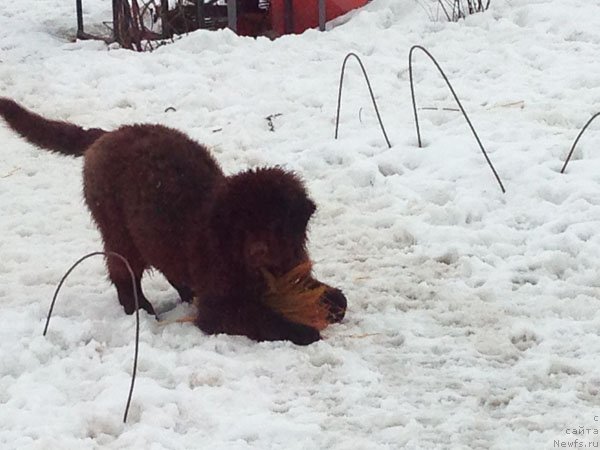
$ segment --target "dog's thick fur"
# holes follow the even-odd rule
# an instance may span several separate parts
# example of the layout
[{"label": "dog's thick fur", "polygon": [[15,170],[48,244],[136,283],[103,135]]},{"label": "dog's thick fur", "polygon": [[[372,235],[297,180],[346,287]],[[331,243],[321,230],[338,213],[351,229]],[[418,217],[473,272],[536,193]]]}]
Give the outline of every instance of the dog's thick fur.
[{"label": "dog's thick fur", "polygon": [[[119,253],[129,261],[135,274],[140,306],[150,313],[154,313],[152,305],[143,295],[140,284],[143,271],[152,266],[163,273],[186,302],[196,295],[198,308],[197,324],[204,332],[239,334],[258,340],[290,340],[299,344],[307,344],[321,338],[318,329],[291,322],[270,309],[261,301],[265,288],[265,281],[260,270],[267,270],[276,276],[284,274],[307,259],[306,240],[307,223],[316,208],[298,177],[279,168],[261,168],[226,177],[207,149],[181,132],[159,125],[130,125],[110,132],[96,128],[86,130],[70,123],[48,120],[23,108],[10,99],[0,98],[0,114],[12,129],[33,144],[63,154],[84,157],[83,179],[85,200],[103,238],[105,250]],[[130,274],[120,260],[108,257],[107,264],[110,278],[116,287],[120,303],[129,315],[135,310]],[[324,300],[332,308],[331,322],[342,320],[346,307],[346,299],[340,290],[328,286]]]}]

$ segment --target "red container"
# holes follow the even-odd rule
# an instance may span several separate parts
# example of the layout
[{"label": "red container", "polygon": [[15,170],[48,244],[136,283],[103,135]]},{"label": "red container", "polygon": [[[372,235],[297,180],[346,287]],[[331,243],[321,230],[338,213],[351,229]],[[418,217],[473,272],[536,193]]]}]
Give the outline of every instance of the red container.
[{"label": "red container", "polygon": [[[310,28],[316,28],[319,24],[319,17],[318,0],[292,0],[292,9],[293,33],[301,33]],[[329,21],[354,9],[358,8],[367,4],[369,0],[326,0],[326,20]],[[278,35],[286,34],[285,19],[285,0],[271,0],[271,6],[270,11],[272,30]]]}]

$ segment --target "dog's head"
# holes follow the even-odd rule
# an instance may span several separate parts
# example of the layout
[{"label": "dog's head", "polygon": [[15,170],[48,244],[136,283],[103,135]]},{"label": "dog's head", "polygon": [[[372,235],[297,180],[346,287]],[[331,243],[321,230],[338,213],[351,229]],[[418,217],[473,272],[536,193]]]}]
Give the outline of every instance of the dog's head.
[{"label": "dog's head", "polygon": [[277,276],[285,273],[308,259],[306,248],[307,230],[308,221],[316,209],[314,202],[308,197],[305,187],[297,176],[279,167],[249,170],[227,178],[215,201],[211,223],[212,232],[218,237],[219,248],[223,256],[250,273],[260,274],[261,270],[266,270]]}]

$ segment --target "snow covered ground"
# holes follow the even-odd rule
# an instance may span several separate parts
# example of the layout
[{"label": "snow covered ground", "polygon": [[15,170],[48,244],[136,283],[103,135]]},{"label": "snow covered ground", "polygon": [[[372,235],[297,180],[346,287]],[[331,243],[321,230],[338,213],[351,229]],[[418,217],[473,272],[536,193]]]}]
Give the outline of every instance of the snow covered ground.
[{"label": "snow covered ground", "polygon": [[[597,2],[582,0],[493,0],[489,11],[456,23],[434,22],[415,0],[376,0],[325,34],[313,31],[276,40],[241,38],[229,32],[196,32],[154,52],[142,54],[107,47],[98,41],[73,42],[75,16],[73,0],[5,1],[0,2],[0,92],[49,117],[106,128],[134,122],[158,122],[181,129],[212,148],[227,173],[254,166],[279,164],[301,173],[319,207],[310,232],[310,248],[319,278],[342,288],[350,299],[346,320],[325,330],[323,341],[304,348],[287,343],[255,343],[243,337],[207,336],[188,323],[163,326],[142,313],[139,373],[128,424],[121,423],[132,365],[134,321],[122,313],[100,257],[79,267],[64,286],[47,338],[40,336],[53,289],[67,267],[84,253],[100,249],[100,238],[81,199],[80,160],[53,155],[28,145],[0,124],[0,449],[245,449],[552,448],[577,442],[600,446],[600,312],[600,161],[598,124],[589,128],[564,176],[558,173],[572,142],[584,122],[600,108],[600,29]],[[417,148],[410,98],[407,54],[413,43],[426,46],[445,68],[508,190],[502,195],[460,113],[420,110],[425,148]],[[350,63],[345,88],[339,140],[333,139],[339,69],[346,52],[362,55],[394,148],[386,147],[357,65]],[[443,82],[424,55],[414,55],[419,107],[455,107]],[[146,293],[160,308],[174,301],[176,294],[156,272],[143,280]],[[110,0],[85,0],[86,28],[95,32],[110,16]],[[271,132],[265,118],[276,114]]]}]

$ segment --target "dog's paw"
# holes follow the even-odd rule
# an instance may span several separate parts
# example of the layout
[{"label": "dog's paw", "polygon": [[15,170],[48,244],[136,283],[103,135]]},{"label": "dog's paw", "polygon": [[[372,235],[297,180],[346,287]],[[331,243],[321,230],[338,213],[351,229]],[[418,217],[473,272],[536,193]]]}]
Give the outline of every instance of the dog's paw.
[{"label": "dog's paw", "polygon": [[290,341],[297,345],[308,345],[321,339],[320,332],[315,328],[305,325],[296,323],[288,322],[285,328],[277,340],[281,339]]}]

